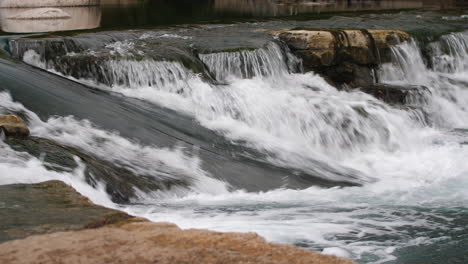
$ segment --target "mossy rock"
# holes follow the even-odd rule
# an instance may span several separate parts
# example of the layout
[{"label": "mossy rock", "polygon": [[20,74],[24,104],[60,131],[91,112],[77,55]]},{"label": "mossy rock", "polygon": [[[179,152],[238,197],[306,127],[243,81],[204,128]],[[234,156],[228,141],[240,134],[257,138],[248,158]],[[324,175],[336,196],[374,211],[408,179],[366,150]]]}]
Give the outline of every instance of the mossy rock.
[{"label": "mossy rock", "polygon": [[78,230],[90,228],[100,227],[127,221],[134,218],[126,213],[93,204],[90,200],[80,194],[70,186],[60,181],[48,181],[43,183],[33,184],[17,184],[0,186],[0,198],[2,210],[0,210],[0,242],[4,242],[9,240],[20,239],[33,235],[64,231]]}]

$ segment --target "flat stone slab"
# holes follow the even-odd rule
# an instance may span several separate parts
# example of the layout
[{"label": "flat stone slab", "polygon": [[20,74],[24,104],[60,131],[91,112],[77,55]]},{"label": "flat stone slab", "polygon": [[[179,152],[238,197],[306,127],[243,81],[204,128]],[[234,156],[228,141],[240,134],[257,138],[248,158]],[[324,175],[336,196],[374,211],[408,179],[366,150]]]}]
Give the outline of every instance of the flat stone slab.
[{"label": "flat stone slab", "polygon": [[[4,185],[0,186],[0,242],[24,238],[33,235],[49,233],[60,231],[77,230],[88,228],[96,227],[129,219],[132,217],[122,212],[95,205],[77,192],[71,187],[60,181],[49,181],[36,184],[24,184]],[[0,263],[8,263],[6,262],[0,261]]]},{"label": "flat stone slab", "polygon": [[239,263],[252,264],[354,264],[351,260],[344,259],[333,256],[319,254],[290,246],[268,243],[255,233],[222,233],[196,229],[182,230],[173,224],[144,222],[139,222],[111,225],[96,229],[71,232],[63,232],[31,237],[24,240],[7,242],[0,245],[0,263],[109,263],[170,264],[174,263],[235,264]]}]

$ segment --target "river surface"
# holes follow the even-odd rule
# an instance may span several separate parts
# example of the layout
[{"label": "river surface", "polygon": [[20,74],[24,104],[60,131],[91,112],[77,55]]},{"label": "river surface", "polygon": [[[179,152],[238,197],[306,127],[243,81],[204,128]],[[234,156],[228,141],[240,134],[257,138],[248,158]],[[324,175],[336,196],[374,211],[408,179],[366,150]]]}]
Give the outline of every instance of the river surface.
[{"label": "river surface", "polygon": [[[157,221],[173,222],[184,228],[203,228],[220,231],[257,232],[269,241],[290,244],[310,250],[349,257],[360,263],[468,263],[468,11],[462,8],[452,9],[458,1],[331,1],[326,5],[309,2],[282,4],[277,1],[214,1],[147,1],[129,2],[104,1],[102,6],[89,8],[87,25],[62,27],[70,32],[37,33],[41,27],[3,23],[0,41],[0,114],[17,113],[28,121],[32,134],[75,149],[126,170],[126,183],[134,193],[127,199],[119,199],[108,190],[114,183],[87,172],[87,163],[76,157],[74,166],[52,161],[39,149],[19,149],[0,140],[0,184],[31,183],[54,179],[65,181],[96,203]],[[377,83],[420,88],[424,91],[402,105],[388,104],[358,90],[348,90],[332,86],[316,73],[303,71],[301,61],[284,44],[265,32],[294,27],[400,29],[410,33],[413,39],[392,48],[392,61],[379,66],[375,73]],[[141,178],[148,182],[147,188],[140,187]],[[164,183],[164,187],[152,188],[154,183]]]}]

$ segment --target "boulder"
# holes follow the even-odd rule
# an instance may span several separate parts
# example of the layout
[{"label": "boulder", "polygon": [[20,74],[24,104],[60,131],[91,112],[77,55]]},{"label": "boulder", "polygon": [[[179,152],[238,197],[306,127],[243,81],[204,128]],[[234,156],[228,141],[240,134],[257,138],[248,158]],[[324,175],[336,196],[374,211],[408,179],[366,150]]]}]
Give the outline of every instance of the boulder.
[{"label": "boulder", "polygon": [[112,201],[116,203],[127,203],[133,198],[135,198],[137,190],[146,193],[159,190],[167,190],[173,187],[178,187],[183,188],[191,184],[190,180],[181,176],[178,178],[159,178],[154,175],[143,175],[135,173],[132,169],[120,164],[108,161],[98,157],[92,153],[88,153],[73,147],[63,145],[48,139],[31,136],[27,138],[8,138],[4,141],[13,149],[20,152],[26,152],[44,161],[48,169],[57,171],[77,169],[78,165],[75,158],[78,157],[82,163],[86,165],[84,172],[85,179],[87,183],[94,187],[99,183],[105,183],[105,190],[109,195]]},{"label": "boulder", "polygon": [[350,260],[328,255],[323,255],[290,246],[268,243],[255,233],[224,233],[193,229],[187,230],[182,230],[172,223],[130,222],[123,224],[110,225],[96,229],[71,232],[66,232],[30,237],[24,240],[7,242],[0,245],[0,263],[26,263],[30,264],[39,263],[134,263],[147,264],[151,263],[166,264],[179,263],[228,264],[232,263],[259,264],[287,264],[291,263],[300,264],[350,264],[355,263]]},{"label": "boulder", "polygon": [[7,137],[17,137],[21,138],[29,136],[30,132],[27,126],[26,125],[18,116],[14,115],[3,115],[1,116],[0,117],[0,132],[1,132]]},{"label": "boulder", "polygon": [[[33,184],[20,184],[4,185],[0,186],[0,194],[1,208],[0,219],[0,242],[24,238],[33,235],[43,234],[61,231],[78,230],[110,224],[132,219],[132,217],[122,212],[102,207],[94,204],[85,197],[81,195],[71,187],[60,181],[48,181],[43,183]],[[10,262],[5,262],[0,260],[0,263],[12,263]]]},{"label": "boulder", "polygon": [[384,84],[375,84],[370,86],[360,88],[360,90],[366,93],[370,94],[379,99],[385,102],[390,104],[407,105],[411,106],[412,105],[421,106],[427,101],[427,97],[430,93],[430,91],[427,87],[423,86],[405,85],[407,86]]},{"label": "boulder", "polygon": [[366,31],[371,35],[373,40],[373,44],[375,48],[379,53],[378,59],[379,59],[378,63],[386,62],[390,62],[391,58],[391,51],[390,47],[409,40],[411,36],[407,33],[399,30],[372,30],[370,29]]},{"label": "boulder", "polygon": [[408,33],[398,30],[380,30],[370,29],[366,31],[372,36],[372,37],[374,41],[374,44],[378,49],[387,48],[390,46],[409,40],[410,37]]},{"label": "boulder", "polygon": [[291,50],[303,60],[303,64],[306,71],[314,71],[320,73],[335,85],[347,84],[353,87],[360,87],[370,85],[374,83],[373,73],[373,69],[382,62],[388,62],[390,59],[390,47],[396,44],[409,39],[409,35],[404,32],[396,30],[376,30],[354,29],[329,29],[325,30],[309,29],[294,29],[281,32],[275,32],[281,40],[287,44]]},{"label": "boulder", "polygon": [[268,243],[255,233],[224,233],[193,229],[183,230],[171,223],[152,223],[145,219],[133,217],[125,213],[95,205],[71,187],[60,181],[48,181],[36,184],[17,184],[0,186],[0,198],[2,209],[2,221],[0,221],[0,263],[26,263],[30,264],[63,263],[157,263],[161,264],[182,263],[257,263],[269,263],[354,264],[351,260],[312,252],[290,246]]},{"label": "boulder", "polygon": [[335,37],[332,33],[327,31],[307,30],[294,30],[280,33],[279,36],[281,40],[285,41],[292,50],[297,52],[299,56],[303,58],[306,65],[312,68],[316,65],[325,66],[330,66],[333,64],[336,57],[336,42]]}]

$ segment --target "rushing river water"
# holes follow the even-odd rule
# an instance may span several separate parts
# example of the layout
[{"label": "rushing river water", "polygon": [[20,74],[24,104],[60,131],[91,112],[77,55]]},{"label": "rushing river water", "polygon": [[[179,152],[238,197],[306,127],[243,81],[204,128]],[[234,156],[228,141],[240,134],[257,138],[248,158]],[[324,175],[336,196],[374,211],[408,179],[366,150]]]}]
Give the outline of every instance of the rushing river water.
[{"label": "rushing river water", "polygon": [[[23,61],[0,60],[0,114],[18,113],[27,118],[33,135],[72,147],[128,170],[137,177],[149,177],[156,182],[176,182],[167,188],[144,190],[128,183],[136,193],[129,201],[118,203],[108,195],[106,185],[113,184],[97,178],[90,184],[85,164],[77,158],[75,166],[65,167],[31,151],[22,152],[0,141],[0,184],[29,183],[53,179],[63,180],[97,203],[156,221],[174,222],[183,228],[203,228],[222,231],[257,232],[268,240],[349,257],[361,263],[468,263],[468,72],[468,13],[411,11],[385,14],[369,13],[301,21],[280,20],[235,24],[216,24],[153,29],[125,30],[71,35],[62,43],[36,38],[6,37],[2,39],[10,55]],[[377,68],[376,79],[380,83],[421,88],[425,92],[407,101],[405,105],[390,105],[360,91],[338,89],[313,72],[303,72],[301,61],[284,44],[262,31],[294,26],[311,27],[393,28],[410,31],[413,39],[392,48],[392,61]],[[219,11],[232,8],[228,1],[214,1]],[[189,52],[187,46],[198,51],[196,55]]]}]

